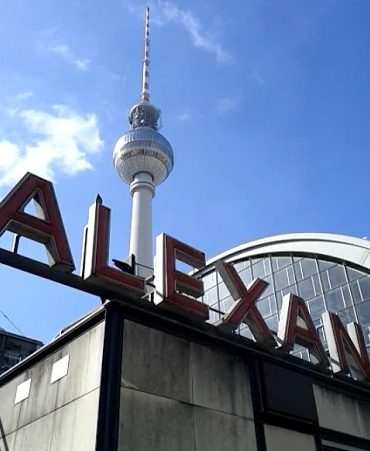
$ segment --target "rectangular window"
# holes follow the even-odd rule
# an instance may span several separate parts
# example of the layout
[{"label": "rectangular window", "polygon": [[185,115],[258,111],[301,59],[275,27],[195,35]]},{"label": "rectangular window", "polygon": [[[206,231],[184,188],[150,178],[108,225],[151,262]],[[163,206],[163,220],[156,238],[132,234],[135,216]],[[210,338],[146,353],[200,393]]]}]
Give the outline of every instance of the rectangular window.
[{"label": "rectangular window", "polygon": [[325,294],[326,301],[328,310],[332,312],[337,312],[345,308],[345,306],[341,291],[340,289],[336,289]]},{"label": "rectangular window", "polygon": [[204,289],[205,291],[214,286],[217,284],[217,275],[216,271],[213,272],[204,276],[202,279],[204,285]]},{"label": "rectangular window", "polygon": [[362,295],[362,297],[364,301],[370,299],[370,277],[366,276],[367,277],[362,278],[358,281]]},{"label": "rectangular window", "polygon": [[308,278],[308,279],[302,281],[298,283],[298,287],[299,295],[305,300],[309,299],[315,296],[315,292],[313,284],[312,278]]},{"label": "rectangular window", "polygon": [[325,271],[320,274],[321,275],[321,279],[322,283],[323,291],[326,292],[330,291],[331,288],[329,280],[327,271]]},{"label": "rectangular window", "polygon": [[323,296],[321,295],[319,296],[314,298],[307,302],[307,305],[311,316],[313,321],[320,319],[322,314],[326,311],[326,309]]},{"label": "rectangular window", "polygon": [[274,276],[275,287],[277,291],[281,290],[289,286],[291,284],[290,283],[286,269],[284,269],[275,273]]},{"label": "rectangular window", "polygon": [[306,258],[300,261],[303,277],[304,278],[306,278],[315,274],[318,272],[316,264],[316,262],[314,259],[310,259]]},{"label": "rectangular window", "polygon": [[215,286],[206,291],[203,297],[203,302],[209,305],[213,305],[218,302],[218,299],[217,286]]},{"label": "rectangular window", "polygon": [[343,324],[346,325],[349,323],[353,322],[357,322],[355,312],[353,307],[351,307],[344,310],[339,311],[338,314]]},{"label": "rectangular window", "polygon": [[294,269],[297,282],[298,281],[300,281],[304,279],[300,262],[297,262],[293,264]]},{"label": "rectangular window", "polygon": [[346,307],[349,307],[353,305],[352,299],[349,287],[348,285],[345,285],[341,287],[342,294],[344,301]]},{"label": "rectangular window", "polygon": [[362,327],[370,325],[370,301],[367,301],[357,305],[356,307],[358,318],[358,320]]},{"label": "rectangular window", "polygon": [[252,265],[252,268],[253,278],[264,278],[266,274],[265,273],[265,268],[264,261],[262,260]]},{"label": "rectangular window", "polygon": [[219,300],[221,300],[225,298],[230,295],[229,291],[224,282],[223,282],[218,285],[219,295]]},{"label": "rectangular window", "polygon": [[317,274],[313,275],[312,279],[314,287],[315,293],[316,296],[322,294],[323,292],[319,276],[320,275]]},{"label": "rectangular window", "polygon": [[358,283],[358,281],[355,281],[350,283],[350,290],[352,294],[353,300],[355,304],[360,303],[363,301],[360,291]]},{"label": "rectangular window", "polygon": [[266,317],[271,315],[270,306],[269,297],[265,297],[257,302],[257,304],[256,304],[259,311],[263,317]]},{"label": "rectangular window", "polygon": [[350,281],[356,280],[362,278],[364,275],[364,273],[358,271],[351,268],[347,267],[347,274]]},{"label": "rectangular window", "polygon": [[345,272],[344,267],[340,265],[337,265],[332,267],[326,272],[328,272],[331,288],[336,288],[347,283],[346,275]]},{"label": "rectangular window", "polygon": [[245,269],[239,273],[239,276],[246,286],[248,286],[248,285],[252,280],[251,268],[247,268]]}]

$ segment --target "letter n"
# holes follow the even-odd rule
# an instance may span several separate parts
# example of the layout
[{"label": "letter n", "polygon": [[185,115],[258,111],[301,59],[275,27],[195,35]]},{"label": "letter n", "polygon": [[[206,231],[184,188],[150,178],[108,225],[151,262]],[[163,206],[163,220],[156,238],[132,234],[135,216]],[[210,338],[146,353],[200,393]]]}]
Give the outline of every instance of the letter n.
[{"label": "letter n", "polygon": [[331,359],[331,365],[334,373],[350,374],[352,368],[356,374],[356,377],[360,380],[370,379],[370,365],[362,330],[360,325],[356,323],[347,324],[347,331],[338,315],[331,312],[326,312],[322,314],[323,322]]}]

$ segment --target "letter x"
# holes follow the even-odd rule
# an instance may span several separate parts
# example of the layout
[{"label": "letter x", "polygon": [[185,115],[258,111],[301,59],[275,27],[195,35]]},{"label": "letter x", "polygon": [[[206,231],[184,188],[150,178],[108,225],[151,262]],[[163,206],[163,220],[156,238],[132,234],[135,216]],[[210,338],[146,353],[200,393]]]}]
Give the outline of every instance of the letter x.
[{"label": "letter x", "polygon": [[216,269],[227,287],[232,297],[235,301],[231,307],[215,325],[222,330],[233,331],[239,327],[242,322],[245,322],[250,328],[253,335],[257,341],[271,347],[275,347],[276,343],[272,334],[255,304],[258,298],[267,287],[268,283],[263,280],[258,278],[253,281],[246,287],[234,267],[230,264],[219,260],[215,265]]}]

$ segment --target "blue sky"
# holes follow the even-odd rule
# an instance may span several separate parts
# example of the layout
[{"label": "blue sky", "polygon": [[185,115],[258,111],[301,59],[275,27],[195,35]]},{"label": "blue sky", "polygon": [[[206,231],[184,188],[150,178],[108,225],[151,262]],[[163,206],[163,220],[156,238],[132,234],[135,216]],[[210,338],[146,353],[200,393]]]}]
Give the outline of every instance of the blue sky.
[{"label": "blue sky", "polygon": [[[204,251],[209,258],[227,248],[255,238],[286,232],[302,231],[335,232],[361,237],[369,235],[369,144],[370,64],[368,56],[370,45],[370,3],[366,0],[243,0],[232,2],[224,0],[149,1],[152,8],[151,86],[152,100],[163,112],[163,133],[172,144],[175,154],[175,168],[169,179],[158,188],[154,204],[154,233],[166,232]],[[80,260],[82,229],[86,222],[88,208],[98,192],[112,211],[111,258],[123,258],[127,255],[131,200],[126,186],[114,173],[111,157],[115,142],[128,128],[127,115],[129,107],[139,99],[142,52],[144,2],[131,0],[32,0],[0,0],[0,196],[4,195],[27,169],[53,180],[77,267]],[[2,285],[0,307],[26,335],[48,342],[61,328],[98,305],[98,299],[9,268],[0,267]],[[20,250],[28,256],[45,259],[40,245],[23,243]],[[16,330],[1,316],[0,325],[9,330]],[[6,248],[10,242],[5,233],[0,244]]]}]

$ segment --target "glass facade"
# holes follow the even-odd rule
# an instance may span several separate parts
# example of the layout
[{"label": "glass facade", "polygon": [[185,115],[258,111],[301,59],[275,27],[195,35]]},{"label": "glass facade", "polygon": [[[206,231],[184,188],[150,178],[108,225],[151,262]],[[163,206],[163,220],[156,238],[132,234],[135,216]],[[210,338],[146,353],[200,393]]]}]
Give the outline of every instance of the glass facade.
[{"label": "glass facade", "polygon": [[[277,332],[279,317],[283,296],[289,293],[297,294],[304,299],[325,348],[327,347],[321,316],[324,311],[331,311],[337,313],[345,325],[353,321],[358,322],[363,328],[365,340],[370,355],[370,276],[343,264],[311,258],[287,255],[283,256],[266,256],[262,258],[251,259],[235,262],[234,266],[245,285],[258,277],[267,281],[269,285],[256,304],[271,331]],[[210,306],[210,322],[216,322],[234,301],[218,273],[214,270],[202,275],[205,291],[203,301]],[[293,354],[308,360],[308,351],[298,346],[294,349]],[[247,325],[242,325],[237,332],[251,339],[252,335]]]}]

